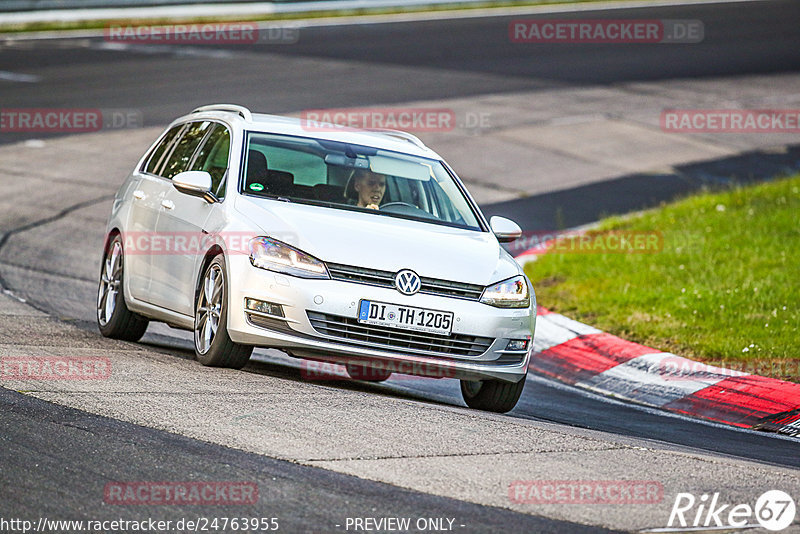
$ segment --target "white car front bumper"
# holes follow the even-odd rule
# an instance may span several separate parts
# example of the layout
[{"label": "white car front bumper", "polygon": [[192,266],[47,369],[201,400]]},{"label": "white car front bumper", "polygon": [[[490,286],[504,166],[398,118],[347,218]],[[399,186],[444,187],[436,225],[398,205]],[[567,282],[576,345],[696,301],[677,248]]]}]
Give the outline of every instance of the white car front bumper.
[{"label": "white car front bumper", "polygon": [[[427,294],[403,295],[395,289],[339,280],[298,278],[253,267],[246,255],[228,256],[229,288],[228,329],[231,339],[238,343],[283,349],[295,356],[316,360],[338,362],[354,361],[383,362],[390,369],[408,374],[476,380],[493,378],[515,383],[525,377],[532,351],[535,320],[535,297],[527,309],[500,309],[476,301]],[[455,315],[451,336],[441,336],[358,324],[358,304],[362,299],[451,312]],[[247,298],[281,305],[283,317],[261,314],[244,309]],[[528,340],[526,350],[506,351],[509,340]]]}]

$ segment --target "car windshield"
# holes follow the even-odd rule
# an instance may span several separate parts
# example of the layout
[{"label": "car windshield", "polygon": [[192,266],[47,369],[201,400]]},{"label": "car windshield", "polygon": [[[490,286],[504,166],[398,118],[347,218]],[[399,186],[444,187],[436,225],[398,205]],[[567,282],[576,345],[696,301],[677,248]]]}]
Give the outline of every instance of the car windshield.
[{"label": "car windshield", "polygon": [[319,139],[250,132],[245,141],[246,147],[240,191],[248,195],[313,204],[340,209],[355,210],[477,230],[482,230],[478,217],[456,182],[440,161],[369,147]]}]

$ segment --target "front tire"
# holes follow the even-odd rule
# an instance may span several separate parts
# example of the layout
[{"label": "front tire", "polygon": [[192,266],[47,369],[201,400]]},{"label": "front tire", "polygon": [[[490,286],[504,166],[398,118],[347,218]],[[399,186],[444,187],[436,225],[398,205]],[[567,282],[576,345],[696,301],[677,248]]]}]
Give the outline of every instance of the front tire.
[{"label": "front tire", "polygon": [[523,379],[516,383],[497,380],[470,381],[461,379],[461,390],[464,401],[470,408],[480,410],[501,413],[505,413],[512,410],[516,405],[527,380]]},{"label": "front tire", "polygon": [[253,347],[236,343],[230,339],[227,329],[227,282],[223,257],[219,254],[209,264],[203,274],[201,284],[196,297],[194,330],[195,354],[198,361],[202,364],[207,366],[240,369],[244,367],[249,360]]},{"label": "front tire", "polygon": [[138,341],[144,334],[150,321],[144,317],[130,311],[126,305],[124,297],[123,276],[124,262],[122,241],[119,235],[115,235],[106,248],[101,269],[98,291],[96,314],[99,331],[106,337],[128,341]]}]

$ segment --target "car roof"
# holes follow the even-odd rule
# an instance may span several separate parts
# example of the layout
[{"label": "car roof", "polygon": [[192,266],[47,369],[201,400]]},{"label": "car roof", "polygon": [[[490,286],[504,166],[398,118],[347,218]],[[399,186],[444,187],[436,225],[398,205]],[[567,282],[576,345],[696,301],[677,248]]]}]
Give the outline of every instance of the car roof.
[{"label": "car roof", "polygon": [[280,134],[342,142],[409,154],[438,160],[442,158],[429,148],[414,135],[397,130],[351,128],[324,122],[310,121],[299,118],[251,112],[245,107],[227,104],[213,104],[199,108],[178,120],[209,118],[223,119],[228,122],[240,124],[243,129],[249,131]]}]

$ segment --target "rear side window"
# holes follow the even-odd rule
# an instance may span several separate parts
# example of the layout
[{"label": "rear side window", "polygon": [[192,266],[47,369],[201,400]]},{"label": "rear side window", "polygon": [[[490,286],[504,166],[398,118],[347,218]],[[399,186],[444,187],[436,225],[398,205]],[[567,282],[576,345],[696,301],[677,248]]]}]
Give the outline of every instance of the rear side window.
[{"label": "rear side window", "polygon": [[212,187],[211,191],[220,199],[224,197],[225,193],[225,181],[229,160],[230,138],[230,133],[227,128],[220,124],[216,124],[213,130],[208,136],[202,146],[198,151],[190,170],[206,171],[211,175],[212,181]]},{"label": "rear side window", "polygon": [[171,146],[179,132],[183,129],[184,125],[182,124],[170,129],[153,151],[145,167],[145,172],[152,174],[157,174],[163,163],[163,161],[168,153],[167,149]]},{"label": "rear side window", "polygon": [[187,169],[194,153],[203,138],[214,123],[207,121],[201,122],[193,122],[177,142],[161,174],[165,178],[170,179],[174,176]]}]

